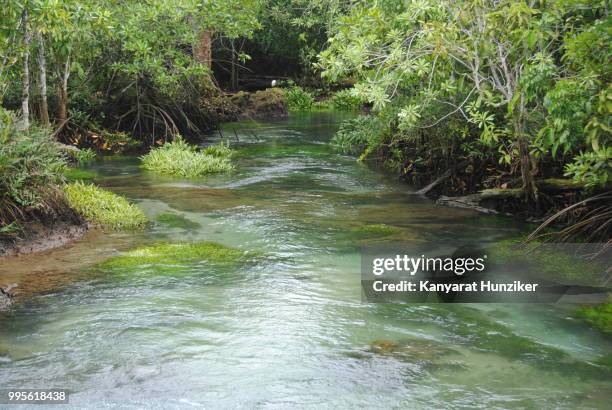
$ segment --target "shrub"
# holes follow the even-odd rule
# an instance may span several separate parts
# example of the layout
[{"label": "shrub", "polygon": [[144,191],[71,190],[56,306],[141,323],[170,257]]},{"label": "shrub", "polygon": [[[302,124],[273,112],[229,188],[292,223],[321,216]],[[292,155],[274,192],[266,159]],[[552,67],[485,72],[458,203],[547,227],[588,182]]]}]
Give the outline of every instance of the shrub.
[{"label": "shrub", "polygon": [[198,151],[197,147],[187,144],[178,136],[175,141],[152,150],[147,154],[141,157],[143,168],[161,175],[165,175],[185,177],[195,177],[207,174],[228,172],[233,170],[233,166],[229,159],[231,152],[229,148],[223,145],[209,147],[202,152]]},{"label": "shrub", "polygon": [[129,202],[125,198],[111,192],[102,189],[92,184],[88,184],[79,181],[65,185],[64,189],[69,205],[84,217],[89,222],[110,229],[132,229],[143,228],[147,223],[147,218],[139,208]]},{"label": "shrub", "polygon": [[288,87],[283,89],[287,100],[289,111],[302,111],[311,109],[315,101],[314,97],[311,93],[296,85],[291,85]]},{"label": "shrub", "polygon": [[373,116],[359,116],[359,117],[344,121],[341,125],[339,129],[333,137],[331,143],[343,152],[359,154],[363,152],[368,146],[370,141],[380,134],[380,124],[378,119]]},{"label": "shrub", "polygon": [[566,165],[565,170],[565,175],[573,177],[574,181],[584,183],[586,188],[606,187],[612,179],[612,147],[607,147],[596,151],[583,153],[574,158],[574,162]]},{"label": "shrub", "polygon": [[339,110],[345,111],[356,110],[360,108],[364,104],[363,100],[353,95],[350,89],[345,89],[339,91],[332,95],[331,100],[331,104],[334,109]]},{"label": "shrub", "polygon": [[57,214],[64,211],[66,207],[61,192],[58,187],[63,181],[63,173],[66,168],[66,161],[59,144],[50,137],[47,130],[39,128],[32,128],[28,131],[18,131],[16,127],[16,120],[13,114],[0,108],[0,235],[10,236],[10,234],[18,231],[21,223],[33,217],[46,214]]}]

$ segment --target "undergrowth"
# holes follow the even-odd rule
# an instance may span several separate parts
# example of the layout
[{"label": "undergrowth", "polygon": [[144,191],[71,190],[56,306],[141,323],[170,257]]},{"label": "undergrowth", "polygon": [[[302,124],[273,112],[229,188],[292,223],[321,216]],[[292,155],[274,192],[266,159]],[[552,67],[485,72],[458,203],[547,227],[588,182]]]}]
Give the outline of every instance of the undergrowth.
[{"label": "undergrowth", "polygon": [[50,136],[47,129],[33,127],[26,131],[18,131],[16,118],[13,114],[0,108],[0,237],[11,237],[16,235],[21,231],[23,223],[31,219],[48,220],[53,220],[55,216],[68,212],[64,198],[58,186],[63,182],[63,173],[66,168],[66,160],[59,145]]}]

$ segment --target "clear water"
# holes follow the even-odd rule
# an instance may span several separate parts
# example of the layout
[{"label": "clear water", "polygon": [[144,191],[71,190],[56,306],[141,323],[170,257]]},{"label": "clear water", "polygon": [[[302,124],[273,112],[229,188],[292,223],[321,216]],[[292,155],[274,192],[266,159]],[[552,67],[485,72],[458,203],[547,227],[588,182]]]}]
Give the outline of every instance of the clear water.
[{"label": "clear water", "polygon": [[[611,352],[611,343],[573,318],[563,305],[397,305],[360,303],[359,244],[350,231],[363,225],[385,223],[402,229],[392,240],[441,244],[468,242],[486,243],[510,237],[528,229],[512,219],[484,217],[471,212],[441,207],[412,194],[410,188],[389,176],[330,149],[327,143],[341,118],[336,114],[293,115],[287,122],[228,124],[222,137],[238,141],[235,174],[191,180],[177,180],[142,174],[136,158],[108,159],[90,167],[98,173],[96,182],[135,201],[152,220],[162,213],[177,213],[193,223],[183,226],[156,224],[143,233],[90,233],[80,242],[56,251],[6,260],[0,268],[0,283],[18,283],[19,302],[0,315],[0,385],[4,388],[70,388],[72,406],[254,408],[608,408],[612,395],[609,369],[596,363]],[[170,274],[151,265],[127,276],[106,275],[95,268],[96,263],[134,247],[160,241],[178,242],[208,240],[266,255],[263,263],[226,270],[200,263],[176,265]]]}]

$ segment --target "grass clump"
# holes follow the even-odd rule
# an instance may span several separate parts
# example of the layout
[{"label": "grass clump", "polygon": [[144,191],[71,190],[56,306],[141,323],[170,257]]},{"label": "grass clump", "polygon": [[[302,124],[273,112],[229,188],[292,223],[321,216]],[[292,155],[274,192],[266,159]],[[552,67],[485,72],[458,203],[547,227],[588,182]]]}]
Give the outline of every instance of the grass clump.
[{"label": "grass clump", "polygon": [[76,164],[84,164],[97,158],[97,154],[94,150],[90,148],[82,149],[73,150],[69,151],[70,155]]},{"label": "grass clump", "polygon": [[247,258],[248,253],[240,250],[209,241],[203,241],[194,243],[159,243],[148,246],[139,247],[120,256],[111,259],[105,262],[100,266],[103,268],[131,268],[144,265],[172,265],[197,261],[205,261],[220,264],[231,264],[243,262]]},{"label": "grass clump", "polygon": [[78,181],[65,185],[64,190],[66,197],[71,208],[75,209],[79,213],[89,222],[110,229],[136,229],[144,227],[147,223],[147,218],[139,208],[122,197],[111,192],[102,189],[92,184],[88,184]]},{"label": "grass clump", "polygon": [[165,225],[176,228],[187,229],[195,229],[201,227],[201,225],[186,218],[180,215],[172,213],[164,213],[156,216],[156,221]]},{"label": "grass clump", "polygon": [[185,177],[195,177],[208,174],[229,172],[234,168],[230,160],[231,150],[224,145],[212,146],[203,151],[199,151],[196,147],[188,144],[179,137],[174,142],[165,144],[161,147],[152,150],[147,154],[141,157],[143,168],[152,172],[162,175]]}]

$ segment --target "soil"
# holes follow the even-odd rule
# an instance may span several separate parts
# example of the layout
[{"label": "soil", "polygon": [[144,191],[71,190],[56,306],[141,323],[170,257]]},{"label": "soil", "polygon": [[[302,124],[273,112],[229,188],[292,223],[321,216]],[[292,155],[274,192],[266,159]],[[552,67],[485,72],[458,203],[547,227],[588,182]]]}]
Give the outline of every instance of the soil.
[{"label": "soil", "polygon": [[61,222],[59,221],[51,225],[45,226],[39,223],[33,223],[28,225],[22,238],[15,240],[8,240],[0,241],[0,257],[11,256],[40,252],[60,247],[79,239],[87,232],[87,224],[81,221]]}]

